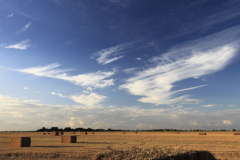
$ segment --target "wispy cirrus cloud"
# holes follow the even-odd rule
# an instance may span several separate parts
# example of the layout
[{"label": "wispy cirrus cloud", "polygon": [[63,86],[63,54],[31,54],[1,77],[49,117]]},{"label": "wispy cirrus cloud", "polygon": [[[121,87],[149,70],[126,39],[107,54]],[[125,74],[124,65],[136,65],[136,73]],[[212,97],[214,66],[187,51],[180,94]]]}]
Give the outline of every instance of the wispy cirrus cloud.
[{"label": "wispy cirrus cloud", "polygon": [[[229,64],[233,59],[239,50],[239,45],[240,41],[235,33],[240,27],[239,26],[232,28],[196,41],[188,42],[173,48],[168,52],[158,57],[151,58],[151,63],[155,63],[155,65],[143,71],[137,72],[135,76],[126,80],[126,83],[120,86],[120,89],[125,89],[131,94],[133,95],[144,96],[141,98],[137,100],[144,103],[152,103],[157,105],[164,104],[186,103],[190,100],[188,95],[184,94],[183,95],[184,91],[195,89],[206,85],[197,86],[173,91],[174,83],[187,79],[196,77],[200,77],[204,75],[210,74],[221,70]],[[177,94],[182,94],[181,96],[177,96]]]},{"label": "wispy cirrus cloud", "polygon": [[139,40],[135,40],[133,41],[121,44],[116,46],[101,50],[95,53],[92,54],[94,55],[90,58],[95,59],[96,57],[97,62],[100,64],[105,65],[112,62],[116,61],[124,57],[124,54],[129,52],[133,47],[134,44],[138,42],[139,42]]},{"label": "wispy cirrus cloud", "polygon": [[44,66],[34,67],[23,69],[15,69],[16,71],[25,73],[32,74],[36,76],[45,77],[49,77],[63,80],[68,81],[76,85],[88,87],[98,88],[102,88],[114,85],[114,80],[112,79],[107,79],[110,77],[113,75],[114,75],[115,71],[110,71],[106,72],[102,71],[97,71],[97,72],[81,74],[74,76],[69,76],[66,72],[71,71],[68,69],[55,69],[61,65],[57,63],[54,63],[49,65]]},{"label": "wispy cirrus cloud", "polygon": [[[82,104],[82,105],[91,107],[95,106],[100,103],[108,97],[95,93],[86,92],[85,94],[76,95],[64,96],[60,93],[57,93],[53,92],[50,94],[55,95],[57,95],[62,98],[68,98],[74,101],[74,102]],[[92,87],[87,87],[90,88]]]},{"label": "wispy cirrus cloud", "polygon": [[128,74],[132,73],[139,68],[134,67],[132,68],[128,68],[123,70],[124,73]]},{"label": "wispy cirrus cloud", "polygon": [[19,34],[29,29],[32,23],[33,22],[30,22],[28,23],[20,30],[15,34]]},{"label": "wispy cirrus cloud", "polygon": [[27,38],[26,40],[24,40],[19,43],[6,46],[3,47],[5,48],[12,49],[16,49],[25,50],[29,47],[30,47],[29,41],[30,42]]},{"label": "wispy cirrus cloud", "polygon": [[15,13],[10,13],[12,14],[7,15],[7,18],[9,18],[13,16],[14,14]]},{"label": "wispy cirrus cloud", "polygon": [[209,108],[213,108],[219,105],[217,104],[210,104],[206,105],[201,106],[203,107]]}]

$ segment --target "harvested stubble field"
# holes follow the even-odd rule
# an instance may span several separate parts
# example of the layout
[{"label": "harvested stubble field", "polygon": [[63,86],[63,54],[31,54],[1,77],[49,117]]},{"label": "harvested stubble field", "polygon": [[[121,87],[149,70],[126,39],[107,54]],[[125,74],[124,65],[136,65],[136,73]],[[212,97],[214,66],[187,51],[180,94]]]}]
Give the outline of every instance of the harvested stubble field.
[{"label": "harvested stubble field", "polygon": [[[120,132],[95,132],[94,134],[82,135],[76,132],[77,139],[77,143],[61,143],[61,137],[57,136],[43,135],[38,132],[12,132],[8,133],[0,132],[0,159],[141,159],[148,158],[157,159],[182,159],[175,156],[174,155],[185,153],[195,159],[200,156],[203,160],[207,158],[203,156],[211,157],[208,159],[211,159],[212,155],[217,159],[240,159],[240,136],[233,135],[233,132],[206,132],[207,136],[199,136],[199,132],[181,132],[178,134],[173,134],[173,132],[139,132],[136,134],[133,132],[125,132],[125,135]],[[11,148],[10,145],[11,138],[16,136],[25,137],[31,137],[31,147]],[[64,135],[72,135],[71,132],[65,132]]]}]

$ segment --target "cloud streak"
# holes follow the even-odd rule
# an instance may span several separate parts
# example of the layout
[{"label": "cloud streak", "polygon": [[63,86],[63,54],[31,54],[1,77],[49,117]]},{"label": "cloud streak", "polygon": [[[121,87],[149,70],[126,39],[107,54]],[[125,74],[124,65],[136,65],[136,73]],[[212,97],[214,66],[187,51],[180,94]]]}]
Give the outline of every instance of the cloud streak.
[{"label": "cloud streak", "polygon": [[26,24],[21,30],[16,33],[16,34],[20,34],[20,33],[24,32],[30,28],[32,22],[30,22]]},{"label": "cloud streak", "polygon": [[97,62],[102,65],[106,65],[107,64],[118,60],[122,58],[123,58],[125,53],[130,52],[133,47],[134,44],[138,42],[139,42],[139,40],[135,40],[133,41],[121,44],[116,46],[101,50],[93,54],[94,55],[90,58],[95,59],[96,57]]},{"label": "cloud streak", "polygon": [[7,18],[9,18],[13,16],[15,14],[12,13],[8,15],[7,14]]},{"label": "cloud streak", "polygon": [[126,83],[120,86],[120,89],[126,89],[131,95],[144,96],[137,100],[144,103],[152,103],[158,105],[163,104],[188,103],[186,102],[192,99],[188,99],[189,95],[176,96],[176,93],[180,94],[181,92],[202,87],[207,85],[197,86],[173,91],[174,87],[175,87],[174,83],[185,80],[190,78],[199,77],[216,72],[221,70],[229,64],[233,59],[239,50],[239,39],[235,34],[239,27],[238,26],[211,36],[198,40],[185,43],[181,45],[177,46],[173,48],[168,52],[158,57],[151,58],[151,63],[155,63],[155,65],[143,71],[137,72],[135,76],[130,78],[126,80]]},{"label": "cloud streak", "polygon": [[78,103],[82,104],[86,106],[94,106],[98,104],[103,101],[103,100],[107,98],[107,97],[100,95],[96,93],[90,93],[92,94],[87,94],[77,95],[79,96],[74,95],[70,96],[70,100],[71,99]]},{"label": "cloud streak", "polygon": [[109,72],[99,71],[91,73],[81,74],[74,76],[69,76],[66,72],[70,71],[68,70],[70,69],[55,69],[61,65],[57,63],[54,63],[49,65],[44,66],[34,67],[23,69],[15,69],[16,71],[25,73],[32,74],[36,76],[44,77],[48,77],[68,81],[76,85],[87,87],[99,88],[103,88],[114,85],[114,80],[112,79],[106,79],[114,75],[115,71],[107,71]]},{"label": "cloud streak", "polygon": [[6,46],[3,48],[11,49],[15,49],[26,50],[29,46],[30,48],[29,40],[27,39],[25,40],[24,40],[19,43]]}]

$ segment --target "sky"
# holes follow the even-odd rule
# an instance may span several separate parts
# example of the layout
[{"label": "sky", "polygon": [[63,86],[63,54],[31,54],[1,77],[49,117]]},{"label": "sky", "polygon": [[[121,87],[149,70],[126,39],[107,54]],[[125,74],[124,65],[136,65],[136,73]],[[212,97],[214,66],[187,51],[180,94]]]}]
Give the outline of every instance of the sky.
[{"label": "sky", "polygon": [[240,1],[210,0],[170,0],[166,1],[152,0],[83,0],[79,1],[59,0],[0,0],[0,131],[36,130],[43,127],[76,128],[80,127],[89,128],[140,130],[173,128],[174,129],[201,129],[206,130],[235,129],[240,130],[240,11]]}]

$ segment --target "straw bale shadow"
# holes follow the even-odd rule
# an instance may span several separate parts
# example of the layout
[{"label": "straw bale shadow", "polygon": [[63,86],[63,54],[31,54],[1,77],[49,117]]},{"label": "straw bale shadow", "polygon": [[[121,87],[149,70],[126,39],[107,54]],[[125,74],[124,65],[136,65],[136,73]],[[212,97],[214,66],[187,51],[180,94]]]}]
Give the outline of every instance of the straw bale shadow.
[{"label": "straw bale shadow", "polygon": [[217,160],[210,152],[206,151],[196,151],[193,153],[185,153],[177,155],[170,156],[165,158],[157,159],[152,159],[155,160]]},{"label": "straw bale shadow", "polygon": [[66,145],[62,146],[63,145],[59,146],[31,146],[31,148],[34,147],[40,147],[53,148],[57,148],[70,147],[83,147],[81,146],[70,146]]},{"label": "straw bale shadow", "polygon": [[85,144],[83,143],[90,144],[119,144],[115,142],[76,142],[78,143],[82,143]]}]

